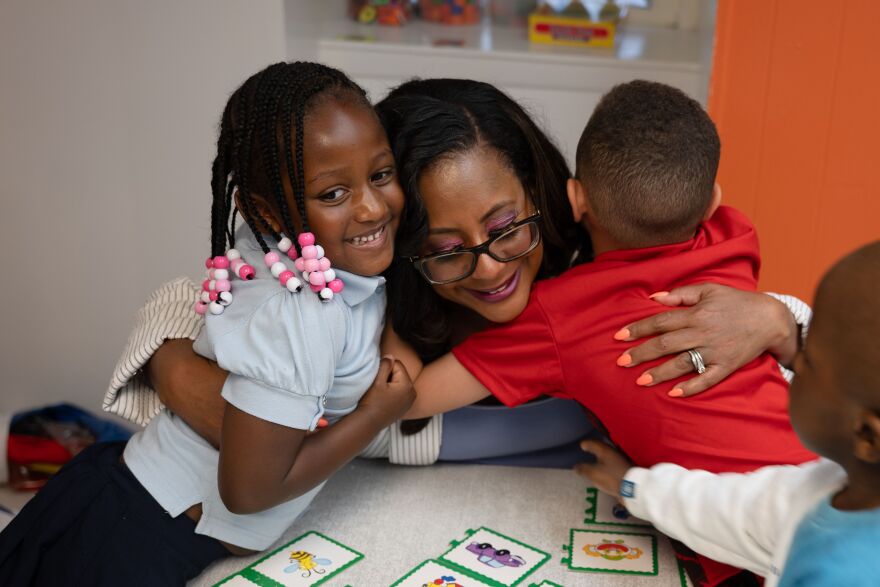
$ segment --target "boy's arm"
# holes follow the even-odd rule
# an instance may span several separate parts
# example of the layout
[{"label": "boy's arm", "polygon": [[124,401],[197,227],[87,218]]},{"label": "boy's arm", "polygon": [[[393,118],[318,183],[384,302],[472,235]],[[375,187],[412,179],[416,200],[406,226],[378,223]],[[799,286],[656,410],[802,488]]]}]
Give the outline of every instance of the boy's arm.
[{"label": "boy's arm", "polygon": [[411,403],[413,398],[412,385],[402,363],[384,357],[374,381],[355,411],[320,433],[307,436],[307,431],[276,424],[253,416],[228,403],[224,416],[218,476],[220,495],[227,508],[233,513],[244,514],[259,512],[304,494],[320,484],[362,451],[379,431],[398,419]]},{"label": "boy's arm", "polygon": [[795,510],[797,497],[809,497],[808,480],[815,463],[799,466],[771,466],[746,474],[715,474],[697,470],[687,470],[674,464],[659,464],[649,469],[633,467],[618,452],[604,444],[592,441],[583,443],[583,448],[596,456],[596,463],[577,465],[576,471],[593,480],[600,489],[622,498],[628,510],[634,515],[653,523],[657,529],[671,537],[680,540],[696,551],[715,560],[750,570],[764,576],[770,575],[775,552]]},{"label": "boy's arm", "polygon": [[427,417],[471,404],[492,394],[474,375],[464,367],[452,353],[447,354],[424,367],[415,381],[416,398],[410,409],[404,414],[403,419],[415,419]]}]

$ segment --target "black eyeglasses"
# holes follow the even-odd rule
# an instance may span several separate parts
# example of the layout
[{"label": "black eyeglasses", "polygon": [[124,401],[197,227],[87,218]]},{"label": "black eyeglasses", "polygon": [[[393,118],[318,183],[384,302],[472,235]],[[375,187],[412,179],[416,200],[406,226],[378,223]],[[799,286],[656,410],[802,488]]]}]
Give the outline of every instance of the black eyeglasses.
[{"label": "black eyeglasses", "polygon": [[440,285],[450,283],[464,279],[472,274],[476,267],[479,256],[485,253],[497,262],[508,262],[520,258],[535,249],[541,239],[538,223],[542,215],[538,212],[533,215],[510,225],[494,236],[477,246],[421,256],[407,257],[430,283]]}]

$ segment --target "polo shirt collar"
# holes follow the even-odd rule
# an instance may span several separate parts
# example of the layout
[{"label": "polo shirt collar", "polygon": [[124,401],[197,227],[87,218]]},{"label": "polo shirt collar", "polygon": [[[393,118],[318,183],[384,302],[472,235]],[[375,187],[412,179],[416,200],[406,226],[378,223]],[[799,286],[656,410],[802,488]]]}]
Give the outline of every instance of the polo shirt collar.
[{"label": "polo shirt collar", "polygon": [[344,282],[344,290],[339,294],[347,305],[351,307],[356,306],[365,301],[378,291],[379,289],[384,287],[386,279],[382,276],[362,276],[338,269],[335,269],[336,276]]}]

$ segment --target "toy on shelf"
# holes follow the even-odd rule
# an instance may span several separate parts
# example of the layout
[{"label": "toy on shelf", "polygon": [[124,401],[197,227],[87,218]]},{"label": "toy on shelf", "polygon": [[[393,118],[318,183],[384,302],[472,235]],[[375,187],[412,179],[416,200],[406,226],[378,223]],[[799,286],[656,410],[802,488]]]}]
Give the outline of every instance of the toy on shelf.
[{"label": "toy on shelf", "polygon": [[399,26],[405,24],[409,17],[409,0],[349,0],[349,15],[362,24],[370,24],[377,22],[382,25]]},{"label": "toy on shelf", "polygon": [[[608,0],[602,9],[602,21],[593,21],[589,19],[589,13],[581,0],[572,0],[560,14],[554,14],[547,10],[548,4],[542,3],[535,12],[530,15],[528,25],[530,42],[546,44],[587,47],[613,47],[617,21],[620,16],[619,8],[612,0]],[[615,13],[618,17],[614,20],[604,21],[605,14],[612,17]]]},{"label": "toy on shelf", "polygon": [[621,7],[613,0],[606,0],[599,13],[599,20],[603,22],[610,22],[616,25],[620,22],[622,15]]},{"label": "toy on shelf", "polygon": [[422,17],[425,21],[453,25],[477,24],[480,20],[480,12],[478,0],[420,0],[420,8]]}]

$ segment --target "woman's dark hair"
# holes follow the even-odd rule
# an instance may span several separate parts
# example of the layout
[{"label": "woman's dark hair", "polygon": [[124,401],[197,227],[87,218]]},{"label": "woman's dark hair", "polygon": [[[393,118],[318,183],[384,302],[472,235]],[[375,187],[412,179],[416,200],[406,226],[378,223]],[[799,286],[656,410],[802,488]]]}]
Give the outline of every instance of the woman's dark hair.
[{"label": "woman's dark hair", "polygon": [[418,255],[427,234],[427,216],[418,187],[420,175],[439,160],[485,145],[494,149],[522,183],[527,194],[543,216],[540,228],[544,245],[544,257],[538,278],[556,275],[567,269],[576,253],[589,256],[589,238],[579,224],[573,222],[566,193],[566,180],[572,176],[562,154],[515,101],[490,84],[464,79],[411,80],[396,88],[375,107],[385,129],[398,166],[398,175],[407,199],[396,241],[396,257],[388,271],[388,301],[389,317],[398,335],[413,347],[423,360],[430,361],[447,352],[452,346],[449,314],[455,306],[438,296],[410,262],[402,257]]},{"label": "woman's dark hair", "polygon": [[259,215],[254,193],[264,197],[281,213],[285,235],[296,243],[296,230],[287,201],[282,178],[285,174],[292,189],[304,233],[309,230],[304,201],[303,147],[303,127],[308,110],[318,96],[352,100],[371,108],[364,90],[338,70],[310,62],[282,63],[274,64],[253,75],[232,94],[222,116],[215,160],[212,167],[212,216],[211,257],[223,255],[228,246],[234,246],[233,194],[237,191],[242,215],[265,253],[270,250],[261,234],[269,234],[277,241],[282,237]]}]

